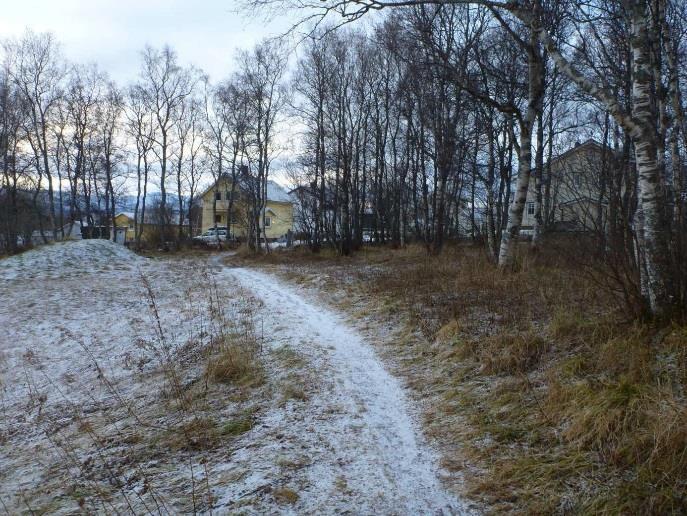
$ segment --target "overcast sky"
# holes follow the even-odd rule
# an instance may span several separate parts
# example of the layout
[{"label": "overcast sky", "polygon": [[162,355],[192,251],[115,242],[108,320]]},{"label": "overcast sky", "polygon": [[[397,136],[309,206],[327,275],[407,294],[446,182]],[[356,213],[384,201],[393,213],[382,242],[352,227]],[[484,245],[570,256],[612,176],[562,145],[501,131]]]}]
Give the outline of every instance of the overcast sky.
[{"label": "overcast sky", "polygon": [[95,61],[119,83],[123,84],[136,78],[140,64],[139,53],[147,43],[158,47],[168,42],[178,53],[182,64],[193,64],[208,73],[213,80],[222,79],[231,69],[236,49],[251,47],[263,38],[282,34],[289,28],[296,15],[292,14],[291,20],[284,18],[268,21],[263,17],[237,12],[238,4],[237,0],[1,0],[4,5],[0,17],[0,38],[20,36],[28,27],[37,32],[52,32],[61,43],[63,52],[69,60],[82,63]]}]

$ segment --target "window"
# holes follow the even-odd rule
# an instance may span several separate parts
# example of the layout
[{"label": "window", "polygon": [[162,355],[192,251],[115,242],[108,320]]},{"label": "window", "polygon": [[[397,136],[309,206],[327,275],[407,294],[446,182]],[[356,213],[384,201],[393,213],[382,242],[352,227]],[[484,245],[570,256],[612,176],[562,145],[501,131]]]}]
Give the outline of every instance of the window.
[{"label": "window", "polygon": [[221,192],[215,192],[215,200],[219,201],[220,199],[221,201]]},{"label": "window", "polygon": [[222,215],[215,215],[215,223],[221,223],[222,221]]},{"label": "window", "polygon": [[270,227],[271,225],[271,217],[267,216],[265,218],[265,227]]},{"label": "window", "polygon": [[535,211],[535,203],[533,202],[529,202],[527,205],[527,214],[530,215],[534,215]]}]

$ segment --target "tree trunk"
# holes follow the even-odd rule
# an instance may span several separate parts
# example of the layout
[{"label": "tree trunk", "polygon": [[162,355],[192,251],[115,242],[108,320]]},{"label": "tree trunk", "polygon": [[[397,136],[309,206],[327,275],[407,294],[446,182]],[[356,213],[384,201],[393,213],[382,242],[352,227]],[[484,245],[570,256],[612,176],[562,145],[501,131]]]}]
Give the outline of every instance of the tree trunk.
[{"label": "tree trunk", "polygon": [[530,44],[528,50],[528,100],[526,113],[520,122],[520,141],[517,147],[518,155],[518,177],[515,195],[509,210],[507,227],[505,232],[503,233],[499,255],[499,265],[503,270],[514,267],[516,246],[518,236],[522,222],[522,217],[528,191],[531,169],[531,144],[533,124],[537,116],[541,117],[541,101],[544,86],[542,61],[536,38],[536,31],[531,27],[530,32]]}]

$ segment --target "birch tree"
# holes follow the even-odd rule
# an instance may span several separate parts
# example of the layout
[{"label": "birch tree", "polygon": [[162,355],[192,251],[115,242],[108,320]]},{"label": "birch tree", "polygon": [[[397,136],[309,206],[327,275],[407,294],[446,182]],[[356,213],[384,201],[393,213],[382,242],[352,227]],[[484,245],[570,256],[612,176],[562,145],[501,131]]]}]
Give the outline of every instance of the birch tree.
[{"label": "birch tree", "polygon": [[114,178],[121,155],[118,142],[120,126],[120,119],[123,108],[123,99],[121,93],[112,81],[106,81],[104,94],[96,112],[97,131],[101,156],[101,166],[104,174],[105,202],[105,211],[106,225],[110,227],[111,239],[115,242],[117,234],[115,220],[116,210]]},{"label": "birch tree", "polygon": [[193,76],[190,72],[179,65],[177,56],[172,48],[166,46],[161,49],[146,47],[142,55],[143,61],[139,84],[149,110],[153,113],[156,124],[154,151],[159,164],[160,196],[159,217],[161,245],[165,249],[168,229],[170,224],[167,200],[167,183],[169,171],[169,165],[174,126],[176,119],[175,114],[180,108],[185,98],[191,94],[194,84]]},{"label": "birch tree", "polygon": [[267,188],[271,164],[278,152],[276,138],[276,126],[286,102],[286,93],[282,81],[286,70],[287,60],[283,48],[275,42],[263,42],[249,52],[243,53],[240,59],[241,65],[240,77],[246,92],[252,116],[251,136],[252,150],[249,166],[253,175],[247,188],[252,192],[252,211],[249,223],[251,231],[251,245],[260,250],[262,246],[260,241],[264,239],[267,251],[269,248],[265,229]]},{"label": "birch tree", "polygon": [[133,140],[136,150],[136,198],[134,212],[134,225],[135,245],[138,250],[141,246],[142,229],[145,218],[147,194],[152,150],[155,140],[155,124],[152,112],[148,110],[145,95],[138,86],[131,86],[128,92],[128,99],[126,113],[126,131],[130,140]]},{"label": "birch tree", "polygon": [[[229,111],[231,106],[216,88],[212,86],[206,78],[204,82],[204,108],[207,136],[205,140],[206,151],[210,159],[210,167],[213,183],[213,198],[212,213],[217,245],[222,245],[217,230],[217,197],[222,194],[219,191],[219,182],[225,174],[230,144],[231,132]],[[236,183],[236,178],[235,173],[232,177],[232,198]],[[229,220],[227,226],[228,236],[231,236],[231,221]]]},{"label": "birch tree", "polygon": [[22,100],[22,96],[11,80],[9,70],[11,59],[6,58],[3,62],[0,72],[0,160],[2,171],[2,182],[0,186],[0,200],[2,204],[1,230],[4,250],[12,254],[19,250],[18,242],[20,237],[26,236],[21,227],[21,208],[20,188],[25,187],[26,175],[22,157],[21,148],[24,143],[22,134],[28,115],[28,106]]},{"label": "birch tree", "polygon": [[15,60],[10,67],[11,76],[28,109],[29,115],[25,129],[28,141],[34,155],[39,186],[43,178],[47,179],[49,208],[48,215],[49,224],[53,239],[57,239],[57,231],[54,192],[55,187],[51,170],[50,137],[51,133],[50,128],[57,104],[62,95],[62,80],[66,74],[57,43],[51,34],[36,34],[29,31],[19,40],[8,44],[11,48],[9,54]]}]

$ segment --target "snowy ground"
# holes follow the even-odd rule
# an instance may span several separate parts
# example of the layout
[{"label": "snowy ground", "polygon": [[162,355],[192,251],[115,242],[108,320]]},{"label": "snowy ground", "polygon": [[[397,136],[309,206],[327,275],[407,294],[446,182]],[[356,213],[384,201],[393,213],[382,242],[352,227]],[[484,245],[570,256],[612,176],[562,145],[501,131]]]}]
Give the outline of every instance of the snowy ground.
[{"label": "snowy ground", "polygon": [[[242,513],[463,514],[467,509],[442,487],[435,455],[423,441],[400,383],[387,372],[366,341],[336,313],[272,276],[254,270],[225,268],[217,258],[145,259],[106,241],[81,241],[45,247],[0,262],[0,383],[2,390],[2,418],[0,422],[0,506],[8,512],[168,513],[191,512]],[[258,386],[209,385],[204,374],[210,338],[218,332],[217,323],[248,324],[261,338],[266,381]],[[201,420],[211,428],[210,439],[188,440],[188,429]],[[183,428],[181,445],[175,435]]]}]

